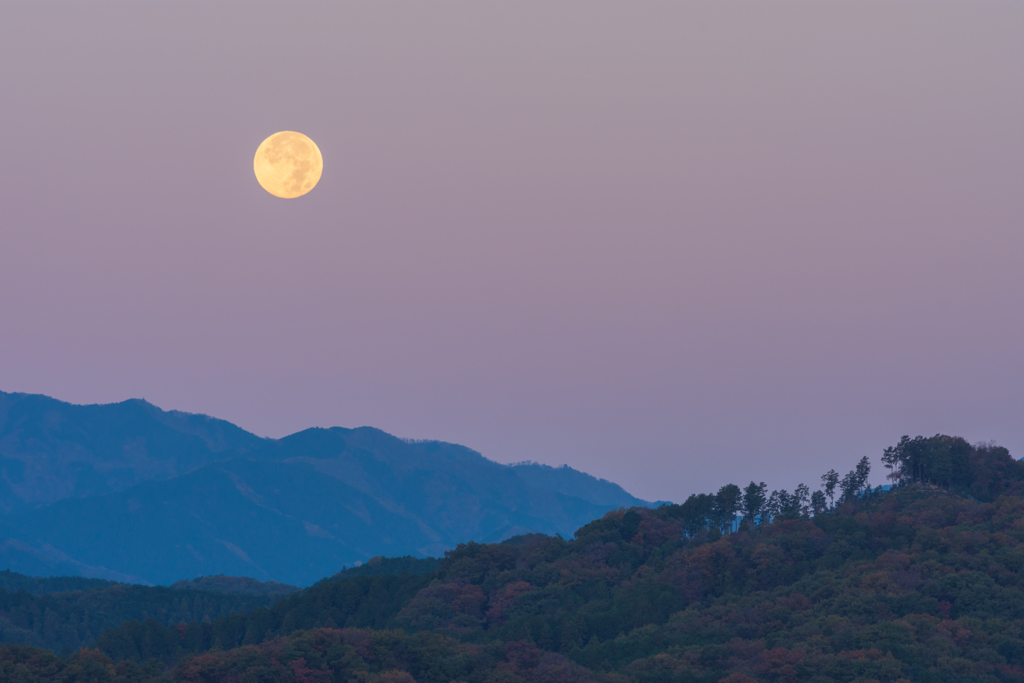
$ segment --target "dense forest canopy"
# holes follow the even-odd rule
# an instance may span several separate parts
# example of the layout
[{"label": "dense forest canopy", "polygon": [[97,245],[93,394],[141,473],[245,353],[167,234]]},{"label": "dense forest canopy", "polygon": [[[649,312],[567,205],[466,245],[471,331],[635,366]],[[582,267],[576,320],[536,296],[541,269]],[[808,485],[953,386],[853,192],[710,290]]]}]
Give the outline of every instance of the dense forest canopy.
[{"label": "dense forest canopy", "polygon": [[57,652],[69,652],[91,644],[105,631],[132,620],[150,620],[165,625],[193,622],[207,622],[221,616],[248,613],[257,608],[268,606],[281,597],[282,593],[244,594],[182,588],[154,587],[111,583],[99,580],[99,586],[93,587],[92,580],[69,577],[37,579],[6,572],[1,577],[9,587],[0,589],[0,642],[19,643],[44,647]]},{"label": "dense forest canopy", "polygon": [[21,590],[34,595],[39,595],[102,588],[114,585],[114,582],[98,579],[73,576],[40,577],[28,576],[3,569],[0,573],[0,589],[10,592],[16,592]]},{"label": "dense forest canopy", "polygon": [[769,491],[763,483],[724,486],[714,493],[693,495],[680,505],[618,510],[579,529],[572,539],[528,534],[497,544],[462,544],[424,574],[409,561],[389,561],[396,573],[339,574],[266,607],[194,621],[129,620],[101,634],[91,648],[63,658],[24,646],[0,647],[0,673],[27,683],[58,681],[290,683],[341,681],[540,683],[559,681],[634,683],[801,681],[818,683],[1024,681],[1024,466],[1002,448],[941,436],[903,440],[884,454],[893,488],[871,487],[869,460],[863,459],[845,475],[825,473],[820,490]]},{"label": "dense forest canopy", "polygon": [[289,594],[301,590],[297,587],[273,581],[261,581],[247,577],[236,577],[221,575],[214,575],[179,581],[172,584],[169,588],[183,590],[197,590],[237,595],[259,595],[280,596]]},{"label": "dense forest canopy", "polygon": [[931,483],[953,492],[983,500],[990,500],[1008,478],[1014,479],[1016,471],[1007,449],[990,444],[972,446],[962,438],[937,435],[931,438],[903,436],[897,445],[886,449],[881,460],[890,471],[889,477],[895,484],[902,485],[916,482]]},{"label": "dense forest canopy", "polygon": [[436,572],[441,562],[436,558],[418,558],[410,556],[395,557],[391,558],[377,556],[369,559],[366,563],[345,569],[336,574],[331,578],[345,578],[357,576],[368,576],[392,574],[399,575],[406,573],[415,574],[426,574]]}]

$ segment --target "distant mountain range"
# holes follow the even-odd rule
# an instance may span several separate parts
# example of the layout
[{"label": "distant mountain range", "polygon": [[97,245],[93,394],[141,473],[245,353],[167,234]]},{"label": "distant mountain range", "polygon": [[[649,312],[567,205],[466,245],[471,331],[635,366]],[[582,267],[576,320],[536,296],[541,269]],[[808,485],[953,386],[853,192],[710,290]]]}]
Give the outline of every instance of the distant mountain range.
[{"label": "distant mountain range", "polygon": [[143,400],[135,399],[108,405],[73,405],[40,395],[0,393],[0,512],[11,513],[68,498],[78,498],[120,491],[147,480],[168,478],[210,463],[249,453],[262,447],[266,441],[223,420],[175,411],[165,412]]},{"label": "distant mountain range", "polygon": [[567,535],[613,508],[652,505],[630,495],[619,486],[567,467],[555,468],[534,463],[498,464],[463,446],[439,442],[402,440],[374,428],[309,429],[278,440],[261,438],[227,422],[204,416],[164,410],[138,399],[107,405],[76,406],[43,396],[0,393],[0,567],[32,575],[66,574],[135,582],[165,584],[204,575],[228,574],[303,586],[376,556],[436,556],[464,541],[492,542],[529,532]]}]

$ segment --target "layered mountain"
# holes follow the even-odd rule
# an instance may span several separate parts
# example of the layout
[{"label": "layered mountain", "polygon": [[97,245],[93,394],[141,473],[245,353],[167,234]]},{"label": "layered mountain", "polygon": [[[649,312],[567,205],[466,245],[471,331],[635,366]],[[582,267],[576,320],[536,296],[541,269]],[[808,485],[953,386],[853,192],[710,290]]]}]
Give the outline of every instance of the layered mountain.
[{"label": "layered mountain", "polygon": [[175,476],[205,464],[250,452],[262,446],[265,440],[223,420],[175,411],[164,411],[143,400],[135,399],[108,405],[74,405],[40,395],[0,392],[0,512],[12,512],[67,498],[89,496],[119,491],[144,481]]},{"label": "layered mountain", "polygon": [[[17,410],[7,410],[0,453],[7,461],[23,462],[37,484],[49,475],[63,486],[48,505],[40,488],[23,487],[12,512],[0,518],[0,566],[31,574],[68,574],[146,583],[167,583],[204,575],[224,574],[305,585],[376,556],[438,556],[464,541],[492,542],[529,532],[567,535],[613,508],[645,504],[615,485],[571,469],[500,465],[465,447],[441,442],[404,440],[372,428],[309,429],[279,440],[261,439],[230,424],[202,416],[166,412],[140,401],[104,406],[72,406],[41,397],[4,395]],[[86,496],[84,478],[99,476],[105,488]],[[29,411],[33,402],[46,408]]]}]

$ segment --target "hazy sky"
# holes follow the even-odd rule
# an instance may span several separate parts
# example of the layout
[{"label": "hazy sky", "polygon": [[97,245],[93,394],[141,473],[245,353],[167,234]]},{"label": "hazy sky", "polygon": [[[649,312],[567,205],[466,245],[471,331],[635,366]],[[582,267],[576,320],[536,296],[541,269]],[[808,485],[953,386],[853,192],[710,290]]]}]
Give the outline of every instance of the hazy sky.
[{"label": "hazy sky", "polygon": [[[376,426],[401,436],[457,441],[501,462],[529,459],[572,466],[615,481],[640,497],[680,500],[690,493],[754,479],[787,488],[880,453],[902,435],[946,433],[999,442],[1024,457],[1024,2],[965,2],[382,2],[356,3],[4,2],[0,12],[0,390],[43,393],[80,404],[142,397],[164,408],[209,413],[275,438],[309,426]],[[319,145],[326,163],[321,182],[307,197],[283,201],[264,192],[253,177],[252,156],[264,137],[281,129],[302,131]]]}]

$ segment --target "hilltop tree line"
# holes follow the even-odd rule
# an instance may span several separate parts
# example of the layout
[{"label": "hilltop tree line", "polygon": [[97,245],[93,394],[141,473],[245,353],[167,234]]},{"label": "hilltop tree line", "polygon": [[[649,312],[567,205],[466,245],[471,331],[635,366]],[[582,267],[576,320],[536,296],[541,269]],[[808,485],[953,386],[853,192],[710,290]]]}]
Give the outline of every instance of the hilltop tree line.
[{"label": "hilltop tree line", "polygon": [[[893,490],[870,489],[865,459],[846,476],[827,473],[820,491],[769,492],[760,484],[728,488],[655,509],[620,510],[584,526],[569,540],[532,534],[499,544],[465,544],[448,553],[432,572],[333,577],[270,606],[201,622],[166,624],[155,620],[126,622],[98,637],[95,648],[61,659],[32,648],[0,648],[0,681],[17,670],[25,683],[88,680],[98,683],[140,683],[164,678],[180,683],[304,683],[309,681],[531,683],[552,681],[662,683],[782,681],[818,683],[1024,681],[1024,467],[999,446],[967,446],[967,460],[953,461],[964,440],[939,436],[897,443],[891,465]],[[945,469],[948,462],[966,462],[966,470]]]},{"label": "hilltop tree line", "polygon": [[822,476],[823,489],[812,492],[806,484],[799,484],[791,494],[787,489],[774,490],[768,495],[766,483],[751,482],[742,489],[735,484],[727,484],[713,494],[692,494],[682,505],[665,507],[670,515],[683,521],[684,538],[706,540],[710,537],[735,532],[742,528],[753,530],[777,520],[808,518],[828,511],[843,503],[853,501],[871,490],[868,481],[871,461],[865,456],[842,480],[833,469]]},{"label": "hilltop tree line", "polygon": [[[741,528],[755,529],[777,520],[808,518],[824,513],[868,495],[881,493],[882,487],[872,490],[869,480],[871,466],[868,457],[862,457],[853,469],[841,477],[833,468],[821,476],[822,489],[813,491],[802,482],[791,493],[785,489],[768,492],[765,482],[751,482],[742,489],[734,484],[727,484],[712,494],[693,494],[680,506],[669,506],[673,514],[683,520],[685,538],[694,539],[735,532]],[[1010,474],[1003,463],[1011,460],[1006,449],[990,444],[971,445],[961,437],[938,435],[928,438],[903,436],[897,445],[885,449],[881,461],[890,472],[886,477],[897,487],[917,483],[936,485],[949,491],[983,500],[991,500],[994,479],[1004,479]]]}]

